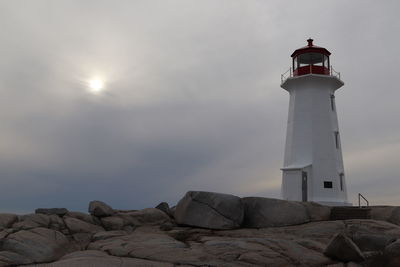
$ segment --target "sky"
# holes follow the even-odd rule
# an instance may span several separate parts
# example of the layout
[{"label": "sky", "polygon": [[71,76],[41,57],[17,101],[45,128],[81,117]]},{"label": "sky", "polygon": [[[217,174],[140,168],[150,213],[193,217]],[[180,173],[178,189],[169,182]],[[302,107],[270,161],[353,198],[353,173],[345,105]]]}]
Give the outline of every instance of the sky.
[{"label": "sky", "polygon": [[[326,47],[331,53],[331,63],[346,85],[336,92],[336,98],[348,191],[350,202],[357,203],[357,194],[362,193],[372,205],[400,205],[399,157],[400,153],[400,93],[398,83],[400,56],[398,52],[400,24],[398,16],[400,1],[342,0],[334,1],[200,0],[95,0],[37,0],[33,1],[0,0],[0,212],[26,213],[40,207],[64,207],[71,210],[86,211],[90,200],[101,200],[118,209],[138,209],[155,206],[163,200],[174,206],[187,190],[202,190],[245,196],[280,197],[281,176],[288,110],[289,94],[280,87],[280,75],[291,66],[290,54],[296,49],[306,45],[306,39],[312,36],[315,45]],[[104,90],[98,93],[89,91],[88,83],[95,78],[104,80]]]}]

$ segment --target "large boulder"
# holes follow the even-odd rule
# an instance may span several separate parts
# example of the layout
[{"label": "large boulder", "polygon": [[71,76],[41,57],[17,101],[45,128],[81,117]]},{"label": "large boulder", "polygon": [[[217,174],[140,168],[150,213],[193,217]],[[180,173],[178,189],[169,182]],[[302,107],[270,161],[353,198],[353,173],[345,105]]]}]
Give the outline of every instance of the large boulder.
[{"label": "large boulder", "polygon": [[89,208],[88,210],[91,215],[98,217],[102,217],[111,216],[115,214],[115,212],[110,206],[103,202],[99,201],[91,201],[89,204]]},{"label": "large boulder", "polygon": [[326,221],[330,220],[331,208],[331,207],[323,205],[313,202],[300,202],[306,209],[307,210],[310,221]]},{"label": "large boulder", "polygon": [[387,246],[384,251],[384,257],[383,257],[385,265],[380,265],[383,266],[387,266],[391,267],[391,266],[395,267],[396,266],[400,266],[400,239],[399,239]]},{"label": "large boulder", "polygon": [[255,228],[275,227],[302,224],[310,221],[307,208],[299,202],[289,201],[276,199],[257,197],[247,197],[242,199],[244,206],[245,214],[243,223],[244,227]]},{"label": "large boulder", "polygon": [[230,229],[239,228],[242,224],[244,213],[244,209],[243,204],[240,198],[232,195],[211,192],[189,191],[178,203],[174,214],[176,222],[179,224],[188,225],[212,229]]},{"label": "large boulder", "polygon": [[127,224],[128,223],[126,219],[125,221],[124,218],[120,216],[110,216],[101,218],[102,226],[108,231],[115,230],[122,230]]},{"label": "large boulder", "polygon": [[396,210],[396,207],[392,206],[370,206],[371,212],[370,210],[371,218],[371,219],[376,220],[378,220],[389,221],[391,217],[394,210]]},{"label": "large boulder", "polygon": [[391,215],[388,219],[388,221],[394,224],[400,225],[400,207],[395,207],[392,211]]},{"label": "large boulder", "polygon": [[81,220],[74,218],[70,217],[66,217],[64,220],[67,228],[68,228],[71,234],[80,233],[94,233],[102,231],[104,231],[104,229],[100,226],[91,224]]},{"label": "large boulder", "polygon": [[66,227],[64,221],[61,216],[55,215],[49,215],[50,222],[49,227],[49,228],[54,230],[61,231],[65,229]]},{"label": "large boulder", "polygon": [[[22,230],[8,235],[2,242],[1,250],[11,252],[7,255],[1,255],[9,257],[11,256],[19,261],[23,261],[24,264],[31,263],[50,262],[58,259],[68,252],[69,248],[69,240],[60,232],[44,228],[36,228],[28,231]],[[23,262],[16,262],[12,264],[19,264]],[[21,255],[20,257],[16,255],[15,254]]]},{"label": "large boulder", "polygon": [[122,213],[119,215],[123,217],[132,225],[158,225],[171,221],[171,218],[164,212],[159,209],[155,208],[146,208],[146,209]]},{"label": "large boulder", "polygon": [[11,227],[12,224],[18,220],[18,219],[17,215],[13,214],[4,213],[0,213],[0,230],[2,229]]},{"label": "large boulder", "polygon": [[14,223],[11,227],[18,230],[27,230],[39,227],[48,228],[50,224],[50,218],[48,215],[40,214],[26,214],[28,215],[23,215],[19,216],[19,218],[18,222]]},{"label": "large boulder", "polygon": [[35,210],[35,213],[38,214],[55,215],[62,216],[69,212],[68,211],[66,208],[39,208]]},{"label": "large boulder", "polygon": [[382,251],[384,250],[386,246],[395,241],[395,240],[396,239],[389,235],[376,234],[364,233],[354,233],[352,237],[353,242],[359,247],[361,251]]},{"label": "large boulder", "polygon": [[170,209],[169,204],[166,202],[162,202],[155,207],[155,208],[160,210],[164,212],[168,215],[172,217],[172,213]]},{"label": "large boulder", "polygon": [[80,212],[68,212],[64,217],[64,218],[69,217],[75,218],[86,222],[92,224],[101,225],[101,223],[100,219],[96,217],[86,213]]},{"label": "large boulder", "polygon": [[351,261],[358,262],[365,260],[364,255],[355,243],[348,237],[344,233],[340,233],[335,235],[329,243],[324,252],[325,255],[334,259],[342,261],[347,262]]},{"label": "large boulder", "polygon": [[107,231],[99,232],[97,233],[92,236],[92,240],[93,242],[96,241],[103,240],[111,238],[119,237],[123,236],[128,235],[128,232],[120,230],[116,230],[114,231]]}]

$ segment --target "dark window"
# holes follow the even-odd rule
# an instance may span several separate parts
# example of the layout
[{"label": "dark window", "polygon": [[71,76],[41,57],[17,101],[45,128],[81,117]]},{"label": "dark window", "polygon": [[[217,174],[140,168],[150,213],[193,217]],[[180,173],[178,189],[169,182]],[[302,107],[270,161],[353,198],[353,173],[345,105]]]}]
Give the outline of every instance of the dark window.
[{"label": "dark window", "polygon": [[331,108],[333,112],[335,109],[335,96],[332,94],[330,97]]},{"label": "dark window", "polygon": [[332,181],[324,181],[324,188],[333,188],[333,184]]},{"label": "dark window", "polygon": [[340,188],[342,192],[343,190],[343,182],[344,174],[342,173],[339,174],[340,182]]},{"label": "dark window", "polygon": [[339,149],[339,132],[337,131],[334,132],[335,138],[335,144],[337,149]]},{"label": "dark window", "polygon": [[297,59],[300,65],[300,67],[308,65],[316,65],[323,66],[324,59],[324,55],[319,53],[306,53],[304,54],[300,54]]}]

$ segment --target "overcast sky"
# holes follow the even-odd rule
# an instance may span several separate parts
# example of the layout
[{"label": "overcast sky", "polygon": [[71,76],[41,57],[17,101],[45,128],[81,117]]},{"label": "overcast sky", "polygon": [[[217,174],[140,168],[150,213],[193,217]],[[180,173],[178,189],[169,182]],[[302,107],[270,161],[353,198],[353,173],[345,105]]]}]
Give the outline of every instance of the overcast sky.
[{"label": "overcast sky", "polygon": [[[356,1],[176,0],[108,1],[0,0],[0,212],[30,212],[39,207],[65,207],[71,210],[86,211],[89,200],[100,199],[119,209],[136,209],[155,206],[163,200],[173,205],[189,190],[203,190],[221,192],[242,196],[280,197],[280,190],[289,96],[280,86],[280,75],[290,67],[290,54],[296,49],[305,45],[307,37],[313,37],[314,43],[331,51],[331,62],[346,84],[336,94],[344,162],[350,201],[356,203],[358,191],[363,193],[372,204],[400,205],[400,139],[399,36],[400,28],[400,1]],[[105,80],[104,91],[95,95],[88,90],[88,82],[95,77]]]}]

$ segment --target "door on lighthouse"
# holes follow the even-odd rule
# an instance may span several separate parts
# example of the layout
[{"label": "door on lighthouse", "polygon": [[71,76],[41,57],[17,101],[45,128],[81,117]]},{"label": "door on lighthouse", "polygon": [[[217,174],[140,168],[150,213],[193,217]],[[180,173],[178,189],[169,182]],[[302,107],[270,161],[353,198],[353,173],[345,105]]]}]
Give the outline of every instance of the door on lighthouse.
[{"label": "door on lighthouse", "polygon": [[306,202],[307,200],[307,172],[303,171],[302,174],[302,201]]}]

